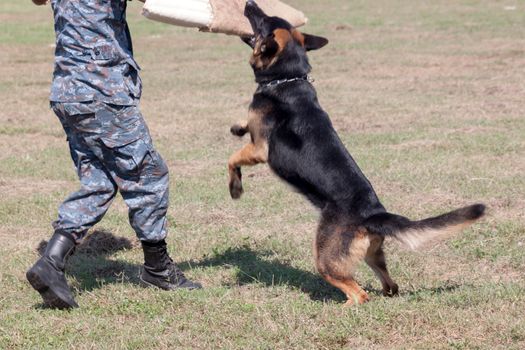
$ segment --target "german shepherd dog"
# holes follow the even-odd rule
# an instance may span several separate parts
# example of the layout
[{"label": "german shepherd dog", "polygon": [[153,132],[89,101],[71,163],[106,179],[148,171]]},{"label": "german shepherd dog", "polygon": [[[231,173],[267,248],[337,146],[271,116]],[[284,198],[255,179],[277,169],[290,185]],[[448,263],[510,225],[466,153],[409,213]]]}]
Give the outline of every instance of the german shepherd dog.
[{"label": "german shepherd dog", "polygon": [[321,48],[329,42],[326,38],[301,33],[280,17],[268,17],[253,1],[248,0],[244,12],[254,30],[254,36],[242,38],[253,50],[250,60],[258,86],[251,103],[247,122],[232,126],[230,132],[240,137],[249,132],[252,141],[231,156],[228,163],[229,175],[229,188],[232,198],[238,199],[243,192],[241,177],[241,166],[267,163],[275,173],[309,199],[322,212],[314,244],[314,253],[317,270],[325,280],[342,291],[348,299],[346,305],[360,304],[370,300],[367,294],[356,282],[353,276],[356,266],[364,259],[381,281],[383,294],[389,297],[398,293],[398,286],[389,275],[382,246],[386,237],[395,237],[413,250],[425,242],[456,233],[484,215],[485,207],[482,203],[461,208],[439,216],[416,221],[386,211],[369,182],[346,149],[335,131],[327,114],[321,107],[317,99],[315,90],[307,76],[311,69],[306,55],[307,51]]}]

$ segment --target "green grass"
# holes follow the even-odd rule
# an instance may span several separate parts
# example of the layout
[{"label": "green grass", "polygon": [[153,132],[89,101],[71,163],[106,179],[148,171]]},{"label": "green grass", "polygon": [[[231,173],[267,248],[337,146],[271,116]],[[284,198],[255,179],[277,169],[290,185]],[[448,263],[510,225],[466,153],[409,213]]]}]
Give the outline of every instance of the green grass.
[{"label": "green grass", "polygon": [[404,251],[394,240],[386,243],[390,273],[400,286],[399,298],[382,298],[378,281],[365,265],[355,275],[373,299],[361,307],[341,308],[345,296],[320,278],[313,267],[311,243],[319,215],[302,197],[280,181],[264,166],[244,170],[245,195],[235,202],[228,195],[226,162],[230,154],[248,141],[229,136],[229,126],[244,117],[255,86],[248,62],[249,50],[238,38],[204,33],[147,21],[139,15],[140,3],[130,2],[128,11],[137,59],[142,67],[144,91],[141,107],[157,148],[171,169],[168,247],[188,276],[205,284],[202,291],[167,292],[139,287],[137,278],[143,256],[128,221],[126,206],[120,197],[69,263],[67,273],[81,308],[66,312],[42,308],[40,296],[25,281],[25,272],[38,256],[37,250],[50,236],[59,203],[79,186],[60,125],[49,109],[47,99],[52,71],[53,28],[50,8],[32,6],[30,2],[0,2],[0,236],[0,349],[188,349],[362,349],[521,349],[525,347],[525,216],[525,121],[523,95],[524,70],[523,3],[475,0],[419,2],[403,1],[289,1],[310,17],[304,31],[329,37],[330,45],[310,55],[318,96],[342,139],[390,211],[419,219],[473,202],[484,201],[490,209],[486,218],[450,240],[417,252]]}]

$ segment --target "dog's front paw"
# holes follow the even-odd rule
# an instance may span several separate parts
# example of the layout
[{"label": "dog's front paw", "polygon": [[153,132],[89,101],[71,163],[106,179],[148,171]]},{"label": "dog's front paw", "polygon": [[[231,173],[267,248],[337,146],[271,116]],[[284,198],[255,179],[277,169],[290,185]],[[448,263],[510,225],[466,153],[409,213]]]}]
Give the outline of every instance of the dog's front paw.
[{"label": "dog's front paw", "polygon": [[244,125],[236,124],[232,126],[231,125],[230,132],[234,135],[240,137],[244,136],[247,132],[248,131],[246,126]]},{"label": "dog's front paw", "polygon": [[230,194],[233,200],[234,199],[239,199],[241,196],[243,192],[242,180],[241,179],[242,177],[240,168],[236,168],[234,174],[235,175],[230,178],[229,187]]},{"label": "dog's front paw", "polygon": [[235,180],[230,182],[229,187],[230,194],[233,200],[234,199],[239,199],[241,196],[243,192],[242,182],[237,180]]}]

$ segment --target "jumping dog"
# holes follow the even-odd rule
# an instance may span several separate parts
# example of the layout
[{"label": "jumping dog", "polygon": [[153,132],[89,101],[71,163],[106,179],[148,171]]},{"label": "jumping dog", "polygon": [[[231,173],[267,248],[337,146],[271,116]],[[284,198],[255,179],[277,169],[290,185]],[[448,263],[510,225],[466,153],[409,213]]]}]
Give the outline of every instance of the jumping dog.
[{"label": "jumping dog", "polygon": [[369,301],[367,293],[358,285],[353,276],[356,266],[364,259],[381,281],[384,296],[391,296],[398,293],[398,286],[389,275],[382,246],[386,237],[395,237],[413,250],[426,242],[454,234],[483,216],[486,207],[482,204],[476,204],[458,209],[439,216],[416,221],[388,212],[380,202],[371,184],[361,171],[337,135],[326,112],[322,109],[308,75],[311,69],[306,52],[326,46],[328,39],[299,32],[283,19],[266,15],[254,1],[248,0],[244,12],[254,30],[254,36],[242,38],[253,50],[250,60],[258,87],[249,108],[249,116],[247,122],[230,127],[232,134],[240,137],[249,132],[252,141],[231,156],[228,163],[230,195],[236,200],[243,192],[241,177],[241,167],[266,162],[275,173],[309,199],[322,212],[314,244],[314,254],[317,270],[325,280],[342,291],[347,297],[347,305]]}]

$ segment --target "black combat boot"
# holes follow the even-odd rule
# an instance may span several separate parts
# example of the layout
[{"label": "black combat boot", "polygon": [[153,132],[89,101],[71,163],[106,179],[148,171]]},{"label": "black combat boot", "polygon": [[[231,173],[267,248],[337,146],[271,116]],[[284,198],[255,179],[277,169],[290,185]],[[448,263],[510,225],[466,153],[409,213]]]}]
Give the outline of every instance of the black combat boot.
[{"label": "black combat boot", "polygon": [[144,254],[144,265],[140,277],[141,281],[150,286],[154,286],[166,290],[172,290],[180,288],[195,289],[203,288],[201,284],[188,280],[183,273],[177,266],[169,256],[166,247],[166,242],[163,240],[155,243],[142,242],[142,246]]},{"label": "black combat boot", "polygon": [[40,293],[46,306],[61,309],[74,308],[79,306],[74,299],[65,277],[64,272],[65,264],[67,259],[73,252],[76,244],[72,236],[66,233],[56,231],[48,243],[45,252],[41,258],[27,271],[26,276],[32,287]]}]

